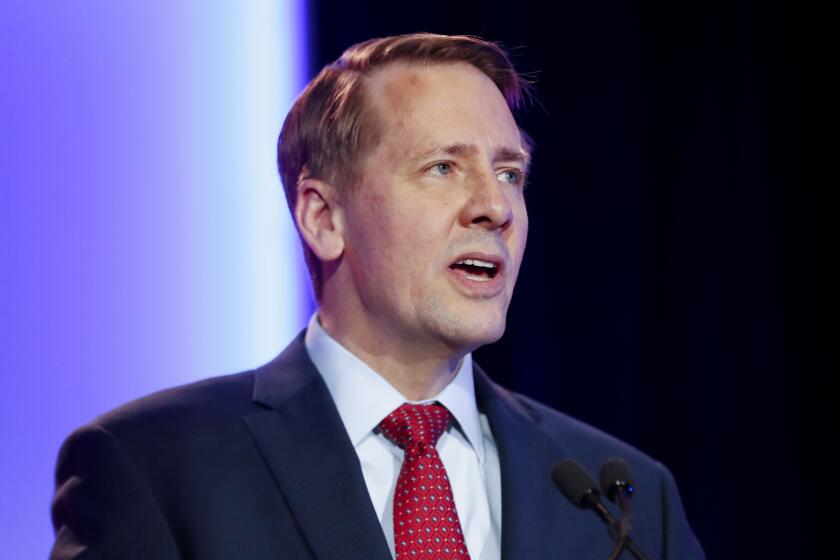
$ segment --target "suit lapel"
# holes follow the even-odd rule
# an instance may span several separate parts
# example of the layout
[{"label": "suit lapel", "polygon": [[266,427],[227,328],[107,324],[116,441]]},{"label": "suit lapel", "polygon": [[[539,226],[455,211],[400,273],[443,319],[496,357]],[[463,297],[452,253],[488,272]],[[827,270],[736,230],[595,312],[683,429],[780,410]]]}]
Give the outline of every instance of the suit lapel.
[{"label": "suit lapel", "polygon": [[534,411],[524,406],[507,391],[492,382],[480,368],[475,365],[474,373],[478,406],[487,416],[499,453],[502,487],[502,556],[505,560],[553,558],[571,558],[569,537],[586,514],[569,505],[554,486],[551,477],[553,465],[567,455],[563,446],[546,435],[538,426],[539,418]]},{"label": "suit lapel", "polygon": [[326,386],[306,353],[302,333],[279,357],[256,371],[254,400],[268,407],[266,411],[247,416],[245,420],[315,555],[320,560],[352,560],[391,559],[390,552],[370,499],[357,456]]},{"label": "suit lapel", "polygon": [[[265,411],[246,416],[245,420],[306,539],[318,560],[390,560],[391,556],[379,521],[371,503],[358,459],[327,388],[305,351],[302,333],[280,356],[255,372],[254,400],[267,407]],[[478,366],[474,366],[477,404],[487,416],[499,452],[502,492],[502,558],[508,560],[576,557],[575,533],[595,520],[566,503],[551,481],[552,466],[567,455],[562,444],[548,436],[539,426],[539,413],[490,380]]]}]

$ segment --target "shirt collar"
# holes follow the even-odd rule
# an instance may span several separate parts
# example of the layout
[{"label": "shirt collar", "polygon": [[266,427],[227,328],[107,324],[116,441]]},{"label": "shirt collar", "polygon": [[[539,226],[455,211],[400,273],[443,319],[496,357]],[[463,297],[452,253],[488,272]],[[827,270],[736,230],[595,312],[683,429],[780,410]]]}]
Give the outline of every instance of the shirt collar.
[{"label": "shirt collar", "polygon": [[[373,432],[381,420],[405,402],[411,402],[386,380],[329,335],[319,324],[316,311],[310,319],[305,336],[304,343],[310,358],[322,376],[335,403],[352,443],[356,447]],[[460,426],[466,438],[476,453],[480,462],[484,461],[483,437],[476,404],[471,354],[466,354],[462,360],[457,373],[453,380],[435,397],[420,402],[424,403],[437,401],[447,408]]]}]

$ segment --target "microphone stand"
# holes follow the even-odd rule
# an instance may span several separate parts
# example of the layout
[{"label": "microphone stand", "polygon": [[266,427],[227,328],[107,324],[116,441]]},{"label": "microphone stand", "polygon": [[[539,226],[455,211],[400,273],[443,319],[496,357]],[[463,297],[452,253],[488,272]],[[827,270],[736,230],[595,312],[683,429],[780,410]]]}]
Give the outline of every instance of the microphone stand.
[{"label": "microphone stand", "polygon": [[632,517],[631,504],[630,500],[624,488],[619,488],[616,494],[616,502],[618,503],[621,513],[621,520],[614,525],[616,532],[616,545],[607,560],[617,560],[621,554],[626,549],[638,560],[649,560],[635,544],[629,534],[629,529]]}]

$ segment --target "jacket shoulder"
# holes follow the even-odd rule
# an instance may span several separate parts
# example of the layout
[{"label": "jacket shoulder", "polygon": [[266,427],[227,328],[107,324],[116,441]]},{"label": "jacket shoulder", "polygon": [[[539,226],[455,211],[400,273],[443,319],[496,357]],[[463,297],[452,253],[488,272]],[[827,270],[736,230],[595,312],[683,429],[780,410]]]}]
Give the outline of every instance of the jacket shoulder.
[{"label": "jacket shoulder", "polygon": [[534,430],[539,432],[543,450],[554,462],[567,457],[576,460],[592,475],[597,475],[606,460],[615,456],[625,460],[631,468],[634,484],[640,491],[634,495],[634,510],[639,518],[658,520],[659,523],[637,524],[636,529],[640,542],[657,543],[661,548],[664,558],[696,559],[701,560],[705,558],[702,548],[689,526],[674,478],[668,469],[663,464],[631,445],[607,433],[529,397],[496,386],[511,405],[530,418]]},{"label": "jacket shoulder", "polygon": [[577,456],[580,462],[586,463],[590,457],[596,460],[602,460],[609,457],[619,457],[658,470],[663,467],[660,463],[642,451],[614,436],[583,421],[551,407],[535,399],[508,389],[498,388],[506,394],[508,399],[516,404],[522,412],[528,415],[536,426],[549,441]]},{"label": "jacket shoulder", "polygon": [[239,417],[251,410],[261,409],[252,402],[252,396],[254,381],[254,369],[239,373],[209,378],[155,392],[124,404],[95,418],[92,423],[115,433],[119,433],[126,429],[135,429],[142,425],[167,424],[171,429],[179,425],[205,422],[224,421],[233,417]]},{"label": "jacket shoulder", "polygon": [[[120,459],[111,462],[125,472],[132,472],[146,483],[158,499],[171,493],[171,484],[189,485],[196,472],[223,474],[228,458],[254,455],[256,449],[243,417],[266,408],[252,401],[254,371],[211,378],[159,391],[119,406],[77,429],[65,440],[60,449],[56,469],[57,488],[72,477],[103,481],[114,476],[91,471],[95,465],[109,457]],[[202,465],[203,471],[197,471],[195,465]]]}]

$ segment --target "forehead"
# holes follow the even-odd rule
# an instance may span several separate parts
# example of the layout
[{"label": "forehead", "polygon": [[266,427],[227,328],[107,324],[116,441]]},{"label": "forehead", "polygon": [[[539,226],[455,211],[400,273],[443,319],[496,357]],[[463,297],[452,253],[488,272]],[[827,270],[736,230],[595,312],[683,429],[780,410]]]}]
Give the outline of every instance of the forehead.
[{"label": "forehead", "polygon": [[399,63],[388,65],[369,76],[366,84],[368,101],[380,131],[380,148],[397,145],[403,150],[410,146],[419,150],[432,148],[436,145],[462,143],[476,146],[518,148],[523,148],[518,128],[502,93],[491,79],[477,68],[467,63]]}]

